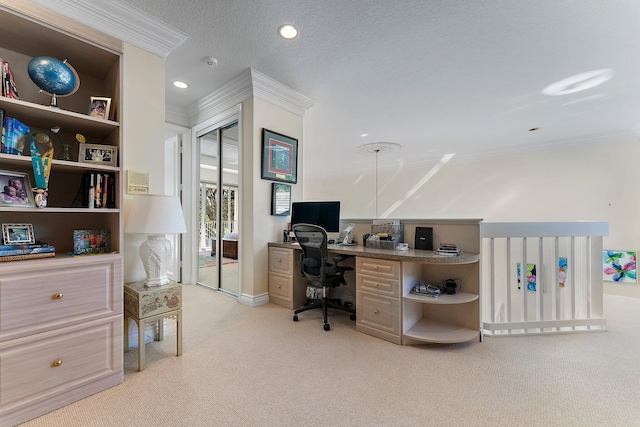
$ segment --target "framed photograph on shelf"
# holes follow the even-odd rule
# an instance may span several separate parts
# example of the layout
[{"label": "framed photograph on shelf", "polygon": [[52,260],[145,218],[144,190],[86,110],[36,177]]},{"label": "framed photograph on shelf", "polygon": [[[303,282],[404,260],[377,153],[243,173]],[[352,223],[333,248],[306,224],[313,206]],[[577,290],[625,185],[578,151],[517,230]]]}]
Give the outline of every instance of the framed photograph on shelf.
[{"label": "framed photograph on shelf", "polygon": [[105,97],[93,97],[92,95],[88,111],[88,115],[97,118],[108,119],[110,110],[111,102],[111,98]]},{"label": "framed photograph on shelf", "polygon": [[30,183],[28,174],[23,172],[19,172],[0,170],[0,206],[7,207],[36,207]]},{"label": "framed photograph on shelf", "polygon": [[2,224],[3,240],[4,244],[7,245],[34,244],[35,242],[34,233],[32,224]]},{"label": "framed photograph on shelf", "polygon": [[287,184],[277,183],[272,183],[272,210],[271,215],[286,216],[290,214],[291,198],[291,185]]},{"label": "framed photograph on shelf", "polygon": [[73,255],[84,255],[108,253],[112,253],[110,230],[106,229],[102,229],[100,230],[74,230],[73,236],[74,246],[74,250]]},{"label": "framed photograph on shelf", "polygon": [[106,166],[116,166],[117,158],[117,147],[108,145],[93,144],[79,143],[79,154],[78,158],[80,163],[87,163],[98,164]]},{"label": "framed photograph on shelf", "polygon": [[263,128],[263,142],[261,176],[262,179],[277,181],[294,184],[297,183],[297,160],[298,140]]}]

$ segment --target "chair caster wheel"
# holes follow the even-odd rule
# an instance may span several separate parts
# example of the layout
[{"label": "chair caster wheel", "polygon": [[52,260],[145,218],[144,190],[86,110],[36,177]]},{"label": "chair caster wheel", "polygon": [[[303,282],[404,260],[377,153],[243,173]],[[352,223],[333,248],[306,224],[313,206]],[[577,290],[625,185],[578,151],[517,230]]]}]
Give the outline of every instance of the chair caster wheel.
[{"label": "chair caster wheel", "polygon": [[297,322],[298,320],[298,315],[294,315],[293,317],[293,321]]},{"label": "chair caster wheel", "polygon": [[356,316],[355,314],[351,314],[350,316],[350,320],[356,321],[354,320],[356,320]]},{"label": "chair caster wheel", "polygon": [[324,329],[325,331],[329,331],[330,329],[330,324],[326,323],[325,325],[324,323]]}]

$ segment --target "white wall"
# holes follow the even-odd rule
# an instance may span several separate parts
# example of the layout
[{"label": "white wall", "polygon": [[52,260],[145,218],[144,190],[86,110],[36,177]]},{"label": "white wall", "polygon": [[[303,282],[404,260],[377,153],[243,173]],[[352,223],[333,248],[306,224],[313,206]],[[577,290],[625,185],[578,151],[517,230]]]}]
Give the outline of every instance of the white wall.
[{"label": "white wall", "polygon": [[[640,157],[640,143],[637,139],[613,144],[586,147],[554,152],[540,153],[462,163],[456,163],[454,158],[427,181],[420,184],[434,165],[425,165],[419,168],[397,168],[379,172],[379,215],[398,204],[386,217],[395,218],[482,218],[486,221],[569,221],[584,220],[605,221],[610,224],[610,235],[603,241],[604,249],[640,250],[640,203],[637,170]],[[305,180],[305,199],[337,199],[342,201],[342,218],[374,218],[375,176],[373,168],[370,175]],[[640,285],[607,284],[604,292],[640,296]],[[307,170],[317,166],[307,159]]]},{"label": "white wall", "polygon": [[[165,71],[165,64],[162,58],[131,45],[125,43],[123,49],[124,55],[122,75],[123,95],[121,124],[123,131],[122,173],[126,174],[126,170],[149,171],[150,194],[164,194],[164,132],[165,128],[164,117],[165,95],[164,89]],[[124,234],[124,276],[125,282],[140,280],[146,276],[138,254],[138,250],[144,236]],[[128,202],[132,196],[124,194],[124,217],[125,225],[128,212]]]},{"label": "white wall", "polygon": [[[282,231],[286,228],[289,217],[284,216],[271,216],[271,209],[272,181],[261,180],[262,129],[264,128],[298,139],[298,184],[292,185],[292,200],[302,200],[302,178],[303,170],[301,161],[303,153],[303,118],[258,98],[252,98],[252,120],[244,121],[251,126],[250,133],[246,133],[244,137],[252,139],[253,149],[253,157],[250,164],[244,156],[242,165],[252,164],[251,172],[243,169],[243,175],[247,177],[251,176],[252,190],[250,194],[244,193],[242,210],[242,223],[250,226],[251,230],[246,230],[253,239],[251,253],[242,252],[244,263],[242,275],[243,285],[243,293],[254,296],[264,295],[268,294],[268,241],[282,241]],[[250,100],[243,104],[243,111],[248,110],[245,105],[249,106]],[[244,197],[251,197],[250,201]],[[250,205],[250,209],[245,208]]]}]

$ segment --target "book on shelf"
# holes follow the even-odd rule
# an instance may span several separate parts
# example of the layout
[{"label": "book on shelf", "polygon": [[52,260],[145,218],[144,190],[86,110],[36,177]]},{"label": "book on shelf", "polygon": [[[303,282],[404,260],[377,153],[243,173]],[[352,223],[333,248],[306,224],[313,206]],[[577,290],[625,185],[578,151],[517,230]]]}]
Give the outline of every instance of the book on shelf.
[{"label": "book on shelf", "polygon": [[0,245],[0,250],[26,249],[29,248],[31,249],[36,248],[40,248],[49,247],[49,244],[44,242],[38,241],[35,242],[37,243],[29,244],[25,243]]},{"label": "book on shelf", "polygon": [[19,99],[18,92],[13,73],[10,66],[8,61],[0,60],[2,67],[2,95],[8,98]]},{"label": "book on shelf", "polygon": [[86,172],[83,176],[76,196],[71,206],[74,207],[97,208],[116,208],[116,177],[114,173],[94,172]]},{"label": "book on shelf", "polygon": [[[55,253],[55,246],[37,247],[30,248],[28,247],[22,247],[18,245],[14,245],[18,247],[11,249],[0,249],[0,256],[17,255],[35,254],[46,253]],[[8,245],[2,245],[6,247]]]},{"label": "book on shelf", "polygon": [[48,252],[44,253],[23,254],[19,255],[10,255],[0,256],[0,262],[14,261],[28,259],[33,259],[51,257],[55,257],[55,252]]},{"label": "book on shelf", "polygon": [[5,151],[5,110],[1,108],[0,109],[0,153],[4,153]]},{"label": "book on shelf", "polygon": [[28,136],[31,128],[13,117],[5,117],[5,136],[3,153],[19,155],[21,156],[27,143]]}]

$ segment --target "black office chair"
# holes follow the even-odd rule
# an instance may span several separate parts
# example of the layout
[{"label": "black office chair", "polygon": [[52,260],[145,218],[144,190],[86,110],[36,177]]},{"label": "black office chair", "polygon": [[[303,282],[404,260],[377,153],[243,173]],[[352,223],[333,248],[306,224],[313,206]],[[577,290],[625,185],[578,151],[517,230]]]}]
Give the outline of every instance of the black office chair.
[{"label": "black office chair", "polygon": [[354,268],[338,266],[338,263],[349,257],[342,255],[333,257],[334,264],[328,264],[327,234],[323,227],[307,224],[295,224],[292,228],[301,249],[300,266],[302,275],[310,280],[315,286],[320,294],[316,301],[299,308],[294,311],[293,321],[298,321],[298,314],[305,311],[318,308],[322,308],[324,323],[324,330],[329,332],[330,326],[327,320],[327,308],[333,308],[351,313],[350,320],[356,320],[356,313],[354,309],[341,304],[339,300],[332,300],[328,298],[329,289],[346,284],[344,273],[349,270]]}]

